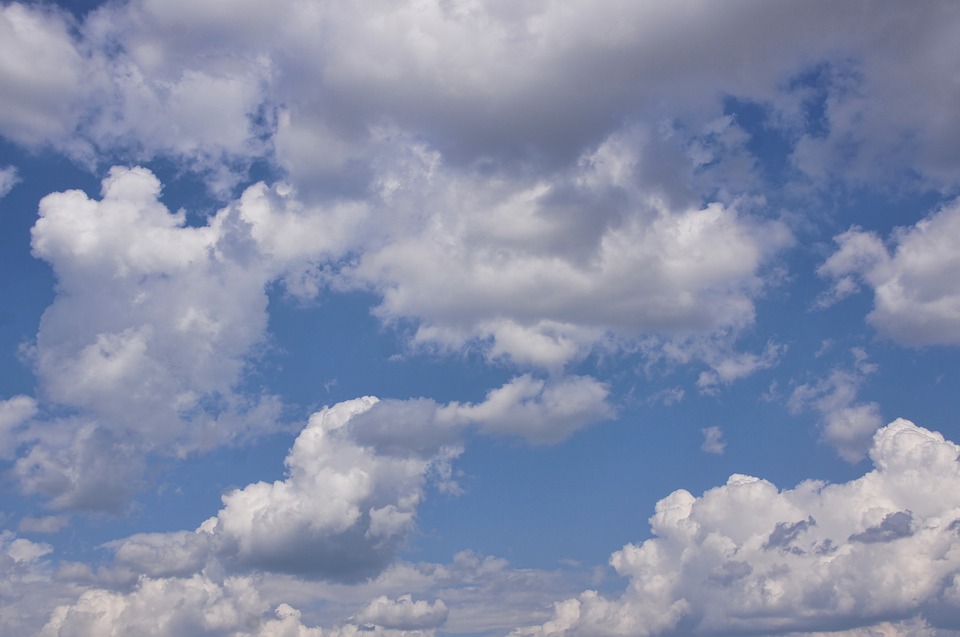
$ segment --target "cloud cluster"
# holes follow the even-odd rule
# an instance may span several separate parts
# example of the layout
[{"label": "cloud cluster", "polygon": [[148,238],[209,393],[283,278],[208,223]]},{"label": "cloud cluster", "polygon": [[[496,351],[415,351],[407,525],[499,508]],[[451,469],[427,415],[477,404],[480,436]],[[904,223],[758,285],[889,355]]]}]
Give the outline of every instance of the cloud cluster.
[{"label": "cloud cluster", "polygon": [[[524,376],[490,393],[484,403],[439,405],[427,399],[404,401],[365,397],[327,407],[313,415],[296,440],[285,461],[287,478],[270,483],[258,482],[223,495],[223,508],[194,532],[137,535],[112,543],[117,565],[129,572],[159,577],[178,576],[198,571],[212,559],[233,569],[291,573],[330,580],[357,581],[375,575],[387,567],[413,527],[429,479],[436,480],[440,489],[455,490],[457,485],[449,481],[449,464],[461,451],[467,428],[524,436],[534,442],[555,441],[571,433],[572,428],[596,422],[612,414],[603,388],[591,379],[577,378],[546,383]],[[546,428],[555,422],[555,432]]]},{"label": "cloud cluster", "polygon": [[654,537],[640,545],[628,545],[612,555],[611,565],[629,581],[626,591],[614,600],[591,591],[555,604],[553,617],[540,626],[516,631],[514,635],[643,635],[760,633],[785,635],[820,631],[831,634],[851,626],[872,626],[849,634],[930,634],[929,625],[952,631],[960,629],[955,620],[960,602],[960,553],[957,541],[960,524],[960,448],[942,436],[900,419],[877,431],[870,453],[875,469],[851,482],[830,485],[810,480],[785,491],[762,479],[734,474],[725,485],[709,490],[698,498],[681,489],[660,501],[650,522]]},{"label": "cloud cluster", "polygon": [[866,318],[881,334],[901,344],[915,346],[960,344],[960,285],[955,275],[960,265],[960,201],[954,200],[912,226],[895,229],[889,240],[889,246],[875,233],[855,227],[835,237],[838,248],[818,269],[819,275],[835,281],[826,301],[842,298],[856,291],[862,281],[874,292],[874,308]]},{"label": "cloud cluster", "polygon": [[[746,133],[724,109],[724,95],[760,105],[794,145],[792,163],[812,178],[850,156],[885,159],[887,172],[909,168],[946,187],[958,159],[940,133],[957,99],[956,88],[907,71],[928,64],[941,65],[950,41],[939,3],[905,21],[898,11],[875,12],[863,4],[826,5],[813,12],[801,2],[772,7],[718,7],[695,1],[680,13],[622,1],[599,13],[588,3],[519,3],[515,8],[462,2],[405,2],[359,7],[282,2],[270,11],[248,1],[236,5],[140,0],[103,6],[77,25],[56,12],[12,4],[4,9],[15,58],[39,65],[23,76],[48,82],[45,64],[68,76],[56,92],[30,86],[9,94],[26,105],[8,109],[7,134],[27,144],[47,140],[81,140],[97,152],[141,159],[167,155],[188,162],[223,187],[256,157],[269,157],[303,197],[351,201],[360,217],[339,247],[334,287],[371,287],[384,297],[378,312],[385,321],[414,320],[417,342],[443,347],[482,346],[490,357],[549,367],[561,366],[599,345],[648,334],[731,333],[753,322],[753,300],[764,285],[763,269],[790,238],[784,228],[762,220],[762,205],[747,204],[759,185]],[[887,107],[895,97],[932,91],[943,98],[926,100],[924,117],[914,117],[912,109]],[[892,46],[885,34],[892,24],[909,30],[925,47]],[[802,78],[819,69],[826,95],[814,95]],[[56,114],[31,124],[33,116],[49,111]],[[301,291],[316,288],[316,271]],[[823,18],[839,28],[820,29]]]},{"label": "cloud cluster", "polygon": [[[50,263],[57,277],[57,297],[44,313],[31,354],[43,401],[67,409],[65,416],[51,418],[21,433],[20,440],[32,446],[13,469],[27,491],[48,495],[56,507],[114,509],[122,505],[137,483],[146,453],[177,455],[210,448],[276,426],[279,402],[270,396],[244,395],[236,390],[253,349],[265,338],[267,319],[266,284],[277,275],[250,235],[250,225],[233,209],[224,209],[202,227],[187,226],[184,211],[170,212],[159,200],[160,182],[144,168],[114,168],[103,182],[102,200],[94,200],[78,190],[48,195],[40,202],[40,216],[32,231],[34,254]],[[123,457],[127,462],[98,463],[96,457]]]}]

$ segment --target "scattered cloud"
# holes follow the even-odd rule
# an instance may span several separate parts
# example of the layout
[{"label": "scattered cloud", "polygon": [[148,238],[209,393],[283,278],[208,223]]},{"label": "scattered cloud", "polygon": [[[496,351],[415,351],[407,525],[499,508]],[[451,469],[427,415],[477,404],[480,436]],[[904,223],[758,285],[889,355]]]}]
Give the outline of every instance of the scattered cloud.
[{"label": "scattered cloud", "polygon": [[0,200],[4,197],[21,181],[16,168],[12,166],[8,166],[4,168],[0,168]]},{"label": "scattered cloud", "polygon": [[707,453],[716,454],[723,454],[726,447],[726,442],[722,440],[723,432],[719,426],[711,426],[700,430],[703,433],[704,439],[701,445],[701,450]]}]

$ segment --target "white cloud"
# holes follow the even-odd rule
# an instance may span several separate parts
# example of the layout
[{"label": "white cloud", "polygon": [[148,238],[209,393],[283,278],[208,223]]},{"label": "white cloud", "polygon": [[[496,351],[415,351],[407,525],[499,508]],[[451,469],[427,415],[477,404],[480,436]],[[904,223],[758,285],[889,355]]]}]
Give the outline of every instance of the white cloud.
[{"label": "white cloud", "polygon": [[12,166],[8,166],[4,168],[0,168],[0,200],[4,197],[21,181],[16,168]]},{"label": "white cloud", "polygon": [[519,435],[535,443],[556,442],[578,428],[609,416],[613,409],[605,402],[607,390],[590,378],[576,377],[545,382],[524,375],[489,393],[484,403],[439,405],[426,399],[380,401],[370,396],[340,403],[315,413],[296,440],[285,461],[287,478],[270,483],[258,482],[223,495],[223,508],[194,532],[139,534],[110,544],[119,568],[153,577],[181,576],[198,571],[213,558],[235,569],[293,573],[335,581],[355,581],[383,572],[411,531],[428,482],[435,480],[441,490],[456,489],[450,478],[449,463],[460,454],[466,429],[475,426],[481,433]]},{"label": "white cloud", "polygon": [[876,365],[867,362],[867,355],[861,348],[853,348],[852,353],[856,362],[853,369],[834,368],[825,379],[796,386],[788,402],[789,408],[795,413],[805,408],[812,408],[820,414],[824,439],[834,447],[842,458],[850,462],[857,462],[865,456],[874,433],[883,423],[879,406],[876,402],[862,403],[857,402],[857,395],[867,376],[876,371]]},{"label": "white cloud", "polygon": [[[155,635],[205,634],[214,637],[358,637],[363,634],[384,637],[432,637],[438,627],[451,634],[501,634],[519,624],[529,623],[545,616],[540,609],[557,596],[571,593],[588,580],[584,573],[512,568],[506,560],[463,550],[447,563],[395,563],[377,577],[351,584],[265,573],[241,575],[224,573],[222,568],[210,563],[200,573],[162,576],[131,572],[103,587],[115,574],[100,572],[100,585],[91,587],[89,576],[65,576],[63,567],[58,574],[61,583],[68,579],[84,580],[86,585],[74,585],[72,598],[43,601],[28,622],[9,624],[11,634],[64,635],[68,634]],[[151,613],[144,614],[145,607],[155,609],[155,621],[150,622]],[[33,575],[53,587],[54,579]]]},{"label": "white cloud", "polygon": [[726,446],[726,442],[722,440],[723,432],[719,426],[711,426],[700,430],[703,433],[704,439],[701,445],[701,450],[708,453],[717,454],[723,454]]},{"label": "white cloud", "polygon": [[901,344],[915,346],[960,344],[960,283],[955,275],[960,265],[960,200],[955,200],[912,226],[898,229],[890,237],[891,249],[887,248],[877,234],[854,228],[834,238],[840,248],[819,267],[818,274],[836,280],[833,296],[841,297],[856,289],[856,281],[861,280],[872,288],[874,293],[874,307],[866,319],[882,334]]},{"label": "white cloud", "polygon": [[0,400],[0,459],[9,459],[13,458],[16,447],[17,430],[23,426],[27,421],[35,416],[37,412],[37,401],[31,397],[21,395],[5,400]]},{"label": "white cloud", "polygon": [[618,133],[582,155],[578,167],[532,181],[482,178],[430,162],[421,162],[417,173],[381,179],[402,185],[379,206],[425,213],[401,217],[406,223],[362,251],[355,263],[339,270],[338,285],[373,287],[384,296],[376,314],[386,321],[417,320],[417,343],[457,349],[471,343],[480,345],[488,356],[549,368],[559,368],[601,344],[617,345],[651,333],[678,336],[736,331],[753,322],[753,299],[765,285],[762,269],[792,238],[784,225],[755,218],[753,200],[673,207],[641,178],[648,133],[635,129]]},{"label": "white cloud", "polygon": [[15,3],[0,5],[0,76],[0,82],[4,87],[0,101],[0,134],[19,143],[36,146],[49,142],[70,146],[70,138],[82,115],[75,107],[78,102],[96,92],[89,67],[68,31],[69,19],[53,8]]},{"label": "white cloud", "polygon": [[[114,168],[103,182],[102,200],[92,200],[79,190],[50,194],[40,202],[40,216],[33,229],[33,253],[51,263],[58,280],[57,296],[42,318],[33,354],[36,372],[45,399],[74,409],[79,416],[39,423],[20,437],[36,444],[15,467],[27,490],[50,495],[55,506],[116,509],[135,488],[145,454],[153,451],[171,455],[206,449],[276,426],[277,402],[273,397],[243,396],[235,392],[253,348],[265,339],[267,322],[265,285],[280,271],[250,237],[250,225],[235,208],[223,209],[204,227],[185,226],[185,212],[170,213],[158,200],[161,185],[151,172],[141,168]],[[101,463],[94,458],[103,454],[126,458],[126,463]]]},{"label": "white cloud", "polygon": [[899,419],[877,432],[870,453],[875,469],[850,482],[830,485],[809,481],[785,491],[762,479],[734,474],[725,485],[709,490],[698,498],[680,489],[658,503],[650,521],[654,537],[638,545],[628,545],[612,555],[611,565],[630,582],[620,598],[608,598],[592,591],[556,604],[552,618],[540,626],[516,631],[516,635],[591,635],[726,634],[756,631],[779,636],[808,630],[832,632],[853,625],[877,627],[850,634],[924,634],[928,624],[950,628],[960,604],[960,552],[956,551],[957,528],[960,523],[960,447],[941,436]]},{"label": "white cloud", "polygon": [[441,415],[455,414],[459,418],[477,424],[480,431],[489,434],[511,435],[520,436],[534,443],[554,443],[567,438],[575,431],[587,425],[613,417],[614,411],[607,401],[609,390],[605,385],[590,377],[574,376],[545,381],[525,375],[513,379],[502,387],[489,392],[482,403],[461,405],[454,403],[441,409]]},{"label": "white cloud", "polygon": [[53,637],[66,634],[106,635],[149,635],[155,637],[190,634],[203,635],[225,635],[254,620],[266,610],[252,582],[240,577],[226,579],[222,585],[198,573],[188,578],[174,579],[160,579],[142,578],[133,592],[127,595],[102,589],[90,589],[84,592],[74,604],[57,607],[39,635],[43,637]]},{"label": "white cloud", "polygon": [[214,535],[224,545],[218,550],[227,554],[234,553],[240,564],[261,569],[309,573],[333,579],[354,580],[375,574],[389,564],[394,551],[411,529],[432,459],[379,454],[374,448],[359,445],[348,437],[345,426],[355,415],[369,410],[377,401],[373,398],[362,398],[327,408],[315,414],[297,439],[286,460],[289,474],[287,480],[271,483],[256,483],[223,496],[224,507],[218,514]]},{"label": "white cloud", "polygon": [[414,600],[410,594],[401,596],[395,600],[382,596],[372,600],[354,619],[361,624],[372,624],[406,631],[436,628],[441,626],[446,622],[448,615],[448,610],[442,599],[431,603],[421,600]]}]

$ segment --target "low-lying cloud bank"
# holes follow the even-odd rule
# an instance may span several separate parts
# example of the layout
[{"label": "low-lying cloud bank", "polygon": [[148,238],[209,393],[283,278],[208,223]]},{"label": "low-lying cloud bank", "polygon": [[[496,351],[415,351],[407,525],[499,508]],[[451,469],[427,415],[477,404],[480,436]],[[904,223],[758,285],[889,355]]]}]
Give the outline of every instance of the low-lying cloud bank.
[{"label": "low-lying cloud bank", "polygon": [[[393,561],[392,550],[411,527],[430,453],[417,451],[406,457],[379,455],[348,437],[378,403],[367,397],[318,412],[288,457],[288,480],[254,484],[224,497],[224,508],[194,532],[138,535],[110,544],[115,559],[95,574],[81,565],[52,567],[50,546],[3,535],[3,571],[25,585],[17,593],[25,600],[38,580],[57,581],[57,608],[45,616],[42,635],[218,635],[432,635],[436,629],[509,631],[502,618],[512,617],[513,636],[800,635],[939,637],[957,634],[960,603],[960,446],[901,418],[877,431],[869,454],[875,468],[859,478],[838,485],[809,480],[784,491],[760,478],[738,475],[697,497],[681,489],[660,500],[650,521],[653,538],[614,552],[610,563],[629,583],[619,598],[589,590],[555,604],[548,615],[534,598],[503,599],[501,590],[551,585],[548,573],[507,569],[505,561],[462,554],[449,566],[416,567]],[[365,602],[355,598],[334,629],[321,629],[302,619],[301,611],[351,590],[369,595]],[[355,572],[328,570],[338,544],[351,543],[351,560],[366,555],[370,563],[339,564]],[[301,481],[324,472],[337,492],[305,488]],[[351,472],[336,473],[337,458],[366,454],[367,465],[352,457]],[[295,556],[301,556],[301,573],[283,574]],[[11,627],[16,612],[8,609],[1,618]],[[153,609],[149,626],[143,620],[147,608]],[[375,564],[380,575],[366,579]]]}]

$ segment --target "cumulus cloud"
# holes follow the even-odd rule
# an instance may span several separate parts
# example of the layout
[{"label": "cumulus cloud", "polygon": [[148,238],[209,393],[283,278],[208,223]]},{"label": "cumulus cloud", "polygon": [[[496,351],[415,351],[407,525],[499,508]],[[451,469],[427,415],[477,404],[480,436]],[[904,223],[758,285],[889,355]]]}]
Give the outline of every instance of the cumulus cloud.
[{"label": "cumulus cloud", "polygon": [[0,459],[12,459],[17,443],[17,430],[38,412],[36,400],[31,397],[21,395],[5,400],[0,400]]},{"label": "cumulus cloud", "polygon": [[855,227],[834,238],[839,247],[817,270],[820,275],[835,281],[831,295],[840,298],[856,290],[861,282],[869,286],[874,294],[874,307],[866,318],[880,333],[903,345],[915,346],[960,344],[960,289],[955,274],[960,264],[960,243],[957,238],[960,231],[960,201],[954,200],[912,226],[895,229],[889,240],[889,248],[877,234]]},{"label": "cumulus cloud", "polygon": [[515,635],[589,635],[732,634],[746,631],[782,635],[819,631],[832,634],[851,625],[872,627],[839,634],[871,635],[930,634],[931,627],[956,630],[960,560],[956,539],[960,515],[958,446],[940,435],[899,419],[877,432],[869,453],[875,469],[850,482],[829,485],[811,480],[784,491],[764,480],[739,474],[698,498],[681,489],[660,501],[650,522],[653,537],[640,545],[628,545],[612,555],[611,565],[630,582],[620,598],[609,598],[591,590],[555,605],[552,618],[539,626],[515,631]]},{"label": "cumulus cloud", "polygon": [[[114,579],[109,587],[104,583],[115,575],[101,572],[96,586],[88,575],[67,574],[65,566],[59,569],[60,586],[69,590],[66,580],[84,581],[73,586],[73,598],[59,597],[37,605],[31,618],[21,617],[21,623],[9,624],[12,634],[66,635],[81,634],[151,635],[205,634],[214,637],[358,637],[363,634],[384,637],[432,637],[439,628],[450,634],[502,633],[519,624],[528,623],[544,615],[539,608],[558,595],[571,593],[588,578],[583,573],[514,568],[504,559],[463,551],[445,563],[396,563],[375,578],[351,585],[270,573],[229,574],[216,567],[205,567],[202,573],[163,576],[132,573],[125,579]],[[150,625],[142,609],[156,607],[159,619]],[[55,580],[34,572],[33,576],[54,586]]]},{"label": "cumulus cloud", "polygon": [[467,428],[476,428],[482,433],[520,435],[535,443],[555,442],[578,428],[609,416],[613,412],[606,400],[606,389],[591,379],[578,377],[547,382],[523,376],[491,392],[483,403],[439,405],[427,399],[387,400],[365,397],[332,405],[313,415],[286,457],[287,477],[272,483],[258,482],[223,495],[223,508],[194,532],[139,534],[110,544],[118,568],[155,577],[180,576],[200,570],[212,558],[234,569],[284,572],[331,580],[358,581],[383,571],[412,529],[429,480],[437,480],[439,488],[449,490],[449,463],[460,454]]},{"label": "cumulus cloud", "polygon": [[883,423],[877,402],[858,402],[858,393],[866,378],[876,370],[876,365],[867,362],[867,352],[855,347],[852,351],[855,361],[852,369],[835,368],[824,378],[812,383],[806,383],[796,387],[790,397],[787,405],[795,413],[810,407],[820,414],[824,440],[835,447],[840,456],[850,462],[858,462],[865,456],[874,433]]},{"label": "cumulus cloud", "polygon": [[80,46],[70,34],[70,18],[50,6],[9,3],[0,7],[0,56],[4,61],[0,66],[0,83],[5,87],[0,102],[0,134],[17,142],[33,146],[49,143],[65,146],[73,144],[70,139],[82,115],[75,106],[96,93],[93,70],[80,50]]},{"label": "cumulus cloud", "polygon": [[[911,74],[888,71],[887,15],[864,22],[860,5],[829,8],[834,24],[857,24],[858,38],[841,38],[818,27],[823,16],[798,4],[750,11],[750,23],[764,26],[742,34],[746,9],[693,4],[697,11],[675,13],[629,3],[618,3],[616,36],[588,2],[560,6],[523,3],[510,11],[494,6],[392,3],[370,8],[283,3],[271,13],[246,2],[225,13],[219,5],[141,1],[102,7],[77,28],[86,54],[74,53],[75,77],[94,69],[113,90],[98,92],[95,107],[77,96],[84,137],[101,148],[130,148],[141,156],[171,155],[230,170],[273,148],[273,157],[302,194],[352,201],[372,220],[340,246],[340,256],[358,257],[337,270],[335,285],[373,288],[384,297],[377,312],[386,321],[415,319],[417,342],[444,347],[482,346],[490,357],[553,368],[577,359],[597,345],[646,333],[717,333],[741,328],[753,322],[753,301],[764,282],[763,268],[790,239],[784,227],[760,219],[742,197],[756,188],[747,135],[723,109],[722,94],[771,105],[785,127],[800,120],[786,116],[797,97],[783,87],[821,52],[859,63],[872,88],[894,78],[903,96],[919,81]],[[907,110],[878,109],[851,94],[832,95],[831,105],[848,99],[894,130],[913,130],[923,122],[903,121]],[[62,18],[13,4],[7,11],[48,25],[61,49],[75,50]],[[829,110],[830,134],[864,136],[869,131]],[[909,23],[918,36],[940,34],[933,11]],[[624,123],[659,117],[665,102],[678,119],[661,127]],[[703,380],[712,387],[734,371],[727,365]],[[920,147],[940,146],[936,136],[918,135]],[[317,289],[317,277],[304,276],[302,294]],[[934,48],[924,48],[913,56],[935,59]],[[700,41],[695,51],[679,43]],[[769,50],[760,58],[747,51]],[[325,38],[313,37],[320,24]]]},{"label": "cumulus cloud", "polygon": [[372,575],[384,568],[412,526],[431,461],[430,457],[380,455],[375,449],[359,445],[345,435],[344,427],[354,415],[368,410],[377,402],[371,397],[340,404],[317,413],[297,439],[287,458],[288,479],[270,484],[259,482],[225,495],[213,532],[226,545],[221,551],[234,553],[242,565],[269,570],[311,573],[335,579],[356,579]]},{"label": "cumulus cloud", "polygon": [[362,624],[371,624],[408,631],[441,627],[446,622],[448,615],[448,610],[442,600],[437,600],[431,604],[423,600],[413,600],[412,596],[408,594],[393,600],[385,596],[381,596],[370,602],[356,617],[356,621]]},{"label": "cumulus cloud", "polygon": [[[103,182],[102,200],[92,200],[79,190],[50,194],[40,202],[40,216],[32,231],[34,254],[50,263],[58,279],[57,296],[43,315],[32,355],[43,399],[72,409],[77,416],[49,420],[20,435],[33,446],[14,468],[27,490],[47,494],[58,507],[116,509],[135,487],[145,453],[180,454],[207,448],[275,427],[278,403],[273,397],[244,396],[233,390],[243,377],[251,350],[264,340],[267,322],[265,285],[278,273],[250,235],[250,225],[235,208],[224,209],[204,227],[186,226],[184,211],[170,212],[159,202],[160,182],[146,169],[117,167]],[[113,455],[127,459],[126,463],[101,463],[94,459]]]}]

